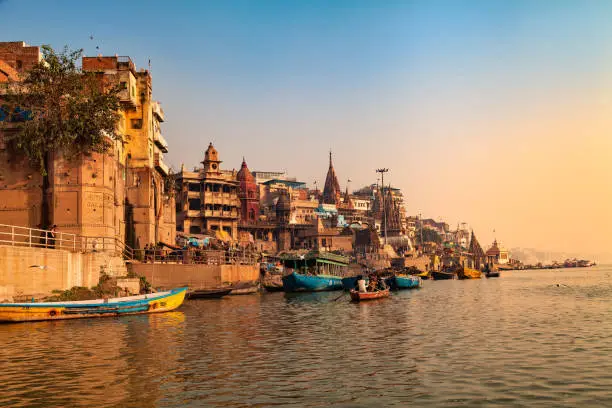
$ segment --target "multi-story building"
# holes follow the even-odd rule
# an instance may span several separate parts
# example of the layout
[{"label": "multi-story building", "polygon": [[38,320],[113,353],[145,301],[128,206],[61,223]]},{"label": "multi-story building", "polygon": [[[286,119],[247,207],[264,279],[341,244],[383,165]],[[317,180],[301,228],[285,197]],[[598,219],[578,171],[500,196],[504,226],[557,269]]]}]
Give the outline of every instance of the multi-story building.
[{"label": "multi-story building", "polygon": [[169,176],[170,169],[165,162],[163,155],[168,152],[168,145],[161,131],[161,124],[166,119],[160,103],[152,98],[152,77],[149,70],[137,69],[129,57],[115,56],[100,56],[96,57],[83,57],[83,71],[102,73],[121,88],[119,95],[122,106],[120,124],[126,143],[120,158],[126,169],[125,179],[126,211],[125,223],[127,228],[126,241],[138,249],[149,243],[164,242],[174,244],[176,227],[172,186]]},{"label": "multi-story building", "polygon": [[[118,238],[136,248],[142,248],[145,244],[163,241],[173,243],[175,234],[174,203],[168,179],[168,169],[162,160],[162,153],[168,150],[160,131],[160,124],[164,119],[162,108],[152,100],[151,74],[145,70],[137,71],[129,57],[83,57],[82,66],[84,71],[98,73],[101,83],[112,86],[119,85],[124,88],[119,95],[121,106],[116,130],[123,140],[112,141],[110,149],[104,153],[95,153],[70,160],[65,159],[60,152],[53,152],[49,162],[49,182],[46,191],[42,191],[43,179],[39,171],[31,167],[24,157],[19,157],[6,150],[6,146],[0,142],[0,175],[5,180],[0,190],[0,223],[13,224],[34,227],[41,224],[46,217],[50,224],[56,224],[60,232],[67,232],[90,236]],[[0,43],[0,58],[20,74],[42,60],[40,49],[20,43]],[[47,195],[49,205],[43,218],[43,194]]]},{"label": "multi-story building", "polygon": [[279,180],[296,181],[296,179],[292,177],[288,177],[286,172],[276,171],[252,171],[252,175],[254,176],[255,180],[258,185],[266,182],[272,180]]},{"label": "multi-story building", "polygon": [[177,194],[176,201],[177,219],[177,230],[187,233],[194,234],[209,232],[219,233],[223,239],[238,239],[238,224],[241,206],[238,194],[239,184],[236,171],[224,171],[219,167],[222,162],[219,158],[217,150],[210,144],[205,154],[201,169],[197,168],[192,171],[186,171],[183,167],[179,173],[175,175]]}]

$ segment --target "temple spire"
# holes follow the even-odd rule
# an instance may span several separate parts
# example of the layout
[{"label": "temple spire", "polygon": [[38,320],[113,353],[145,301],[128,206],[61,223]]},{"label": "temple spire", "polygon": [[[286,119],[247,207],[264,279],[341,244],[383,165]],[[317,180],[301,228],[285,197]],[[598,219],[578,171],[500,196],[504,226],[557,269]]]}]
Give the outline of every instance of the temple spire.
[{"label": "temple spire", "polygon": [[330,149],[329,157],[330,161],[323,192],[323,198],[322,202],[328,204],[339,204],[341,195],[342,194],[332,161],[332,153]]}]

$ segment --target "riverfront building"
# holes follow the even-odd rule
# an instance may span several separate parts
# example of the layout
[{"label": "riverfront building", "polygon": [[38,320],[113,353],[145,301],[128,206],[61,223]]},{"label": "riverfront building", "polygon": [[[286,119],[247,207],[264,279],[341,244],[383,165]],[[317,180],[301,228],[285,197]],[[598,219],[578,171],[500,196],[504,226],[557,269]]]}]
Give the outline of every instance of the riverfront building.
[{"label": "riverfront building", "polygon": [[[119,95],[121,106],[116,130],[123,140],[111,142],[112,147],[104,153],[94,153],[67,161],[59,151],[49,155],[49,185],[43,192],[43,178],[39,170],[32,167],[25,157],[15,155],[7,150],[2,138],[11,130],[10,125],[0,137],[0,223],[32,227],[45,223],[57,225],[59,231],[94,237],[118,239],[135,248],[142,248],[145,244],[163,241],[174,243],[175,234],[174,201],[168,180],[168,168],[163,161],[163,153],[167,151],[167,145],[161,134],[160,125],[165,119],[160,104],[152,99],[152,79],[148,70],[137,70],[129,57],[98,57],[83,57],[82,71],[97,72],[102,83],[109,86],[119,85],[123,88]],[[21,75],[42,60],[41,48],[20,43],[0,43],[0,60]]]},{"label": "riverfront building", "polygon": [[[176,209],[177,231],[192,234],[213,233],[225,240],[234,240],[238,238],[238,224],[242,207],[240,201],[238,193],[240,184],[235,171],[222,170],[218,152],[210,142],[202,163],[202,167],[189,171],[182,168],[180,172],[174,176],[177,191],[176,202]],[[249,192],[253,192],[250,179],[245,171],[243,173],[245,184],[248,188],[244,201],[245,205],[246,217],[255,216],[255,208],[254,201],[248,197]]]}]

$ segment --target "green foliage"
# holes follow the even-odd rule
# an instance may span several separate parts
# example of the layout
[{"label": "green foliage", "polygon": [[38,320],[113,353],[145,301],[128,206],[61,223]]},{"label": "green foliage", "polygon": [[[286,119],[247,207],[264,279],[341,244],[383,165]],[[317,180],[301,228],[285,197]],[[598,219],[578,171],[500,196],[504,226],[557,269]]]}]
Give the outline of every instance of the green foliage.
[{"label": "green foliage", "polygon": [[421,240],[421,231],[417,231],[416,234],[416,238],[419,245],[420,245],[424,242],[425,243],[430,242],[434,242],[439,244],[442,243],[442,239],[440,235],[434,230],[429,228],[423,228],[422,233],[422,243]]},{"label": "green foliage", "polygon": [[6,123],[12,130],[7,136],[8,146],[28,157],[33,166],[40,170],[43,175],[47,174],[46,166],[48,154],[58,152],[69,158],[94,152],[105,152],[110,146],[110,140],[121,139],[116,130],[116,125],[119,119],[119,110],[118,86],[106,86],[103,76],[89,72],[83,72],[77,65],[83,50],[70,51],[66,46],[60,53],[47,46],[42,46],[43,60],[26,73],[21,82],[9,85],[4,98],[11,112],[18,108],[28,111],[28,120]]}]

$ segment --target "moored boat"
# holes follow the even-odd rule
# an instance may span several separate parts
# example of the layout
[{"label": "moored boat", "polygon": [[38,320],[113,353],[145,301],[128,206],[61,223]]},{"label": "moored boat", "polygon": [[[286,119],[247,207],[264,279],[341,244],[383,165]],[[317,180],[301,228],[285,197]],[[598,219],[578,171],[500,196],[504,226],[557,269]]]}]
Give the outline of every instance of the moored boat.
[{"label": "moored boat", "polygon": [[239,282],[231,288],[230,295],[245,295],[257,293],[259,290],[259,282]]},{"label": "moored boat", "polygon": [[486,272],[485,275],[488,278],[493,278],[500,277],[500,272],[498,271],[488,271],[490,272]]},{"label": "moored boat", "polygon": [[390,293],[390,289],[379,290],[371,292],[362,292],[352,289],[350,292],[351,300],[356,302],[379,299],[389,297]]},{"label": "moored boat", "polygon": [[261,284],[264,289],[269,292],[274,292],[283,291],[282,274],[266,274],[261,280]]},{"label": "moored boat", "polygon": [[440,271],[433,271],[432,270],[431,275],[434,280],[450,280],[457,279],[457,277],[456,273],[452,272]]},{"label": "moored boat", "polygon": [[188,288],[184,287],[166,291],[149,294],[117,298],[80,301],[29,303],[0,303],[0,322],[18,322],[72,319],[79,318],[112,316],[166,312],[178,308],[183,302]]},{"label": "moored boat", "polygon": [[283,282],[283,290],[286,292],[298,292],[302,291],[306,292],[313,291],[325,291],[342,290],[342,278],[336,276],[323,274],[319,275],[315,275],[301,274],[293,271],[291,274],[283,276],[282,280]]},{"label": "moored boat", "polygon": [[287,254],[281,257],[285,274],[282,278],[283,288],[284,292],[298,292],[325,291],[342,290],[342,278],[346,276],[349,262],[349,258],[343,255],[326,252],[312,251],[304,254]]},{"label": "moored boat", "polygon": [[457,272],[458,279],[480,279],[482,275],[482,273],[478,270],[466,267],[462,267],[464,268],[460,268]]},{"label": "moored boat", "polygon": [[224,288],[220,289],[198,290],[189,291],[187,294],[187,299],[211,299],[220,298],[229,294],[233,290],[230,288]]},{"label": "moored boat", "polygon": [[431,275],[429,271],[426,271],[413,275],[418,277],[422,280],[427,280],[431,279]]},{"label": "moored boat", "polygon": [[412,289],[421,287],[422,283],[420,276],[402,275],[395,275],[391,281],[391,287],[397,290],[408,289]]}]

